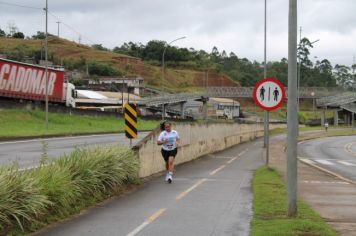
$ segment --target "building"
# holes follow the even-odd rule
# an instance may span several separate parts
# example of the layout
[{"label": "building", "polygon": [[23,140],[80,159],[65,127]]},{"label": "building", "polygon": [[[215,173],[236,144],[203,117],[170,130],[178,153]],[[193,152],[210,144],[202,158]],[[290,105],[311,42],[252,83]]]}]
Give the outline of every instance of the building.
[{"label": "building", "polygon": [[[213,118],[219,118],[232,119],[236,118],[240,116],[240,103],[237,101],[232,99],[224,98],[215,98],[213,97],[208,99],[208,117]],[[191,115],[196,118],[203,118],[203,103],[198,101],[188,101],[184,106],[185,113]]]},{"label": "building", "polygon": [[136,95],[140,95],[143,93],[144,85],[144,80],[143,78],[139,76],[135,77],[112,77],[102,76],[95,79],[89,79],[88,82],[88,87],[92,89],[97,89],[102,90],[105,88],[110,91],[122,92],[126,92],[131,93]]}]

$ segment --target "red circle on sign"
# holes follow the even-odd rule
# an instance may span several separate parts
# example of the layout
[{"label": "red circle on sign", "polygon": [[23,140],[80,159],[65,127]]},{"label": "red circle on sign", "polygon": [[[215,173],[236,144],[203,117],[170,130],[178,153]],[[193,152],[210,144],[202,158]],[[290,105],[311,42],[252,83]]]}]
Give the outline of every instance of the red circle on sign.
[{"label": "red circle on sign", "polygon": [[[267,78],[260,80],[255,86],[253,90],[253,98],[256,104],[264,110],[269,111],[274,110],[278,108],[284,103],[286,96],[285,88],[284,87],[277,79],[271,78]],[[263,83],[267,83],[265,82],[271,82],[276,84],[280,89],[282,93],[282,97],[280,101],[275,105],[271,107],[263,105],[258,99],[257,96],[257,90]]]}]

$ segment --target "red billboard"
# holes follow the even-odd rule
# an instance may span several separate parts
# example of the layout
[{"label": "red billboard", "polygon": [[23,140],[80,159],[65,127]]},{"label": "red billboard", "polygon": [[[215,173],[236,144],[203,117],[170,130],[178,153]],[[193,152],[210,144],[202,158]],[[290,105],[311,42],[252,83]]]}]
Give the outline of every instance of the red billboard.
[{"label": "red billboard", "polygon": [[[34,100],[45,100],[46,90],[46,75],[44,67],[9,60],[0,58],[0,97],[10,97],[27,99]],[[64,71],[48,68],[47,84],[49,101],[54,101],[58,102],[63,101],[63,93]]]}]

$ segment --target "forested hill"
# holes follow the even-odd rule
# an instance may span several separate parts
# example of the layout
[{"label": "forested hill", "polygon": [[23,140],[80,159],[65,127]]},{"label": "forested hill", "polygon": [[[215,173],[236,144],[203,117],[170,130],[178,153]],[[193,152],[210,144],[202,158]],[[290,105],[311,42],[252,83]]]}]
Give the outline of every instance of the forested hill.
[{"label": "forested hill", "polygon": [[[257,81],[263,78],[263,62],[250,61],[249,59],[240,57],[232,52],[228,53],[224,50],[220,52],[215,46],[210,53],[203,50],[196,50],[193,48],[179,48],[168,45],[165,55],[165,60],[170,67],[187,68],[192,68],[200,70],[213,71],[222,72],[243,86],[254,86]],[[319,60],[314,63],[308,58],[313,47],[312,43],[307,38],[303,38],[298,48],[298,53],[301,63],[300,73],[301,81],[301,86],[308,86],[333,87],[337,84],[346,87],[352,87],[356,81],[355,74],[351,73],[356,69],[356,65],[349,67],[342,65],[331,65],[328,59],[323,59]],[[160,64],[163,51],[167,43],[163,41],[152,40],[145,45],[140,43],[136,43],[130,42],[114,48],[113,51],[127,55],[138,57],[152,64]],[[277,78],[285,85],[287,85],[288,67],[288,62],[286,58],[282,58],[280,61],[268,62],[267,67],[267,76]]]},{"label": "forested hill", "polygon": [[[103,48],[99,45],[88,46],[70,41],[54,36],[49,36],[49,59],[58,65],[63,65],[66,70],[76,70],[84,72],[88,69],[91,78],[95,79],[99,76],[143,76],[146,85],[160,89],[162,78],[162,69],[161,64],[156,62],[143,60],[136,57],[115,52]],[[166,65],[165,76],[163,83],[163,87],[165,91],[176,92],[181,92],[186,91],[191,92],[202,89],[208,84],[211,86],[240,86],[237,82],[233,81],[230,77],[216,70],[212,70],[208,72],[192,67],[181,67],[173,66],[169,60]],[[4,37],[0,37],[0,54],[4,54],[9,59],[20,61],[27,61],[32,59],[37,62],[44,58],[44,41],[42,35],[35,37],[25,39],[21,38]],[[80,85],[80,81],[76,80],[75,83]]]},{"label": "forested hill", "polygon": [[[104,76],[140,76],[144,77],[146,84],[153,87],[160,88],[162,75],[162,57],[165,47],[165,62],[166,68],[163,86],[166,90],[175,91],[193,91],[206,86],[254,86],[257,81],[263,78],[263,63],[240,57],[232,52],[220,51],[215,47],[209,52],[192,48],[180,48],[168,45],[163,41],[153,40],[145,44],[129,42],[111,49],[106,48],[99,44],[95,44],[90,46],[76,43],[50,35],[49,40],[49,58],[57,64],[61,64],[68,70],[74,69],[85,72],[88,68],[91,77]],[[355,86],[355,73],[356,65],[349,67],[342,65],[333,65],[326,59],[317,60],[315,64],[308,58],[313,46],[307,38],[303,38],[298,49],[301,63],[300,73],[301,81],[301,86],[323,86],[333,87],[337,85],[351,88]],[[26,58],[33,58],[37,61],[44,58],[44,35],[41,31],[32,37],[5,36],[0,34],[0,53],[5,55],[10,59],[22,61]],[[287,85],[288,60],[283,57],[280,61],[268,62],[267,76],[279,79],[283,84]]]}]

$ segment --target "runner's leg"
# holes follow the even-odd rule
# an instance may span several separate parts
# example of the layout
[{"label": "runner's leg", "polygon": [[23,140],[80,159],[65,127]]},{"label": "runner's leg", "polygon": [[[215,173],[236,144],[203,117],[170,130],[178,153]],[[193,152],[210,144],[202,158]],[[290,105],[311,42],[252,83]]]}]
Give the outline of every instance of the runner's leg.
[{"label": "runner's leg", "polygon": [[172,173],[173,173],[174,169],[174,156],[169,156],[168,163],[168,171]]}]

